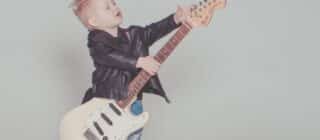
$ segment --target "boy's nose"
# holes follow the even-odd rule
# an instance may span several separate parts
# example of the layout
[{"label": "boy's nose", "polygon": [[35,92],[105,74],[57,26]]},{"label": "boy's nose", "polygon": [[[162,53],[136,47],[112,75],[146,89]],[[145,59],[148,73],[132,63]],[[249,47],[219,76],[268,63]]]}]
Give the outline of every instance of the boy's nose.
[{"label": "boy's nose", "polygon": [[113,10],[119,10],[119,7],[117,5],[113,5],[109,7]]},{"label": "boy's nose", "polygon": [[120,8],[116,6],[115,5],[112,9],[113,12],[116,13],[120,11]]}]

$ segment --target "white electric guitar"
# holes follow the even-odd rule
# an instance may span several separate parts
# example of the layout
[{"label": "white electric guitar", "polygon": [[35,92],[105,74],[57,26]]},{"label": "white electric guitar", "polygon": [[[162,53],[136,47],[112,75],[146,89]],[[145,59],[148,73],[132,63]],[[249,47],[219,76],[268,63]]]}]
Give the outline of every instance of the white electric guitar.
[{"label": "white electric guitar", "polygon": [[[136,99],[139,92],[151,77],[146,71],[142,70],[129,84],[129,89],[128,98],[119,101],[103,98],[95,97],[83,104],[66,113],[60,123],[60,140],[126,140],[130,134],[145,126],[149,118],[149,113],[144,112],[136,116],[132,114],[130,109],[131,105]],[[189,32],[193,27],[206,26],[210,23],[214,10],[217,9],[224,8],[226,4],[226,0],[205,0],[191,8],[191,16],[181,25],[176,33],[154,57],[159,63],[163,63],[176,47]]]}]

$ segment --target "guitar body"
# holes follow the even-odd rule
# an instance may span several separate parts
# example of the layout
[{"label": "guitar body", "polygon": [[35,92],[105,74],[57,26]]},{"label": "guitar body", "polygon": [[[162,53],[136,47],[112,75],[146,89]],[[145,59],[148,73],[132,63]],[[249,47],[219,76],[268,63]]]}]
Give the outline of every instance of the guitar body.
[{"label": "guitar body", "polygon": [[94,97],[94,98],[79,106],[73,109],[66,113],[61,121],[60,126],[60,140],[127,140],[128,136],[132,133],[144,127],[147,122],[149,118],[149,114],[146,112],[141,113],[141,114],[136,116],[132,114],[129,106],[123,109],[118,106],[114,100],[104,98],[100,98]]}]

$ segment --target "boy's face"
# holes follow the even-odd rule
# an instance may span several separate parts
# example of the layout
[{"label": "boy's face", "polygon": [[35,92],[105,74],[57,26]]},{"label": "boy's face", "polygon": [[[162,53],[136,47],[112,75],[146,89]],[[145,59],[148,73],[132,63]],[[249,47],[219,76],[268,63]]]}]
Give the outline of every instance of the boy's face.
[{"label": "boy's face", "polygon": [[94,13],[92,17],[92,18],[89,19],[89,23],[90,23],[94,26],[100,28],[113,28],[118,26],[122,23],[123,19],[122,13],[120,9],[117,5],[115,1],[116,0],[92,0],[92,6]]}]

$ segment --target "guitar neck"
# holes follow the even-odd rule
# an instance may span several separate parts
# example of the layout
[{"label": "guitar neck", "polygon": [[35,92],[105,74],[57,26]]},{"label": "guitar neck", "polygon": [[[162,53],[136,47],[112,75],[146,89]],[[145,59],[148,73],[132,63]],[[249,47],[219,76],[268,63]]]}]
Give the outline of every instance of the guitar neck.
[{"label": "guitar neck", "polygon": [[[186,24],[182,24],[181,26],[175,34],[169,40],[158,52],[154,57],[154,59],[158,61],[160,64],[164,63],[164,62],[168,57],[175,49],[178,45],[183,39],[190,31],[192,29],[190,25]],[[127,99],[121,100],[121,104],[118,105],[122,108],[124,108],[131,103],[130,102],[138,95],[138,94],[140,90],[141,90],[151,77],[151,75],[146,72],[147,71],[141,70],[135,78],[130,82],[129,87],[129,91]]]}]

